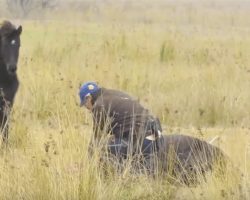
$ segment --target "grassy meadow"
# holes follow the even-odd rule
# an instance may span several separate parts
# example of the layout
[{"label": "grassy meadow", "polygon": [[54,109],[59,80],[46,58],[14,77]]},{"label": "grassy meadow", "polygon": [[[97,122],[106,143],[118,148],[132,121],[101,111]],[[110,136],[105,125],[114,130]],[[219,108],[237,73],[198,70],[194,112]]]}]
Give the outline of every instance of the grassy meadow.
[{"label": "grassy meadow", "polygon": [[[124,3],[102,3],[97,10],[89,8],[86,12],[64,10],[47,14],[45,18],[12,20],[23,25],[18,73],[20,82],[20,86],[12,113],[9,143],[7,148],[3,147],[0,151],[0,199],[94,199],[98,200],[117,199],[250,199],[250,100],[250,18],[249,5],[232,1],[204,1],[198,2],[186,1],[150,1],[146,0]],[[213,144],[218,146],[229,156],[232,161],[244,174],[240,181],[229,173],[223,181],[209,173],[206,181],[195,187],[174,186],[161,179],[153,179],[143,176],[135,176],[126,171],[121,175],[111,172],[105,177],[98,167],[98,155],[88,158],[87,152],[88,142],[92,133],[91,113],[79,107],[78,90],[81,83],[94,79],[103,87],[123,90],[136,97],[161,120],[165,134],[183,133],[204,139],[208,141],[215,137],[220,136]]]}]

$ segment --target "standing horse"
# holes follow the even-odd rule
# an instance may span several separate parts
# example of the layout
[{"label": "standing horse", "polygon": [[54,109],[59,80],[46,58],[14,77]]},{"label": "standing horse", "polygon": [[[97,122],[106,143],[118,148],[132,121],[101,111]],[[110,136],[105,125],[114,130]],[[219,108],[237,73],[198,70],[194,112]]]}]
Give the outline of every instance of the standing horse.
[{"label": "standing horse", "polygon": [[13,104],[16,93],[18,89],[19,84],[16,72],[17,70],[17,66],[19,54],[20,42],[20,35],[22,31],[22,25],[17,28],[9,21],[4,21],[0,26],[0,131],[4,135],[2,136],[4,141],[7,141],[8,137],[8,122],[9,114]]}]

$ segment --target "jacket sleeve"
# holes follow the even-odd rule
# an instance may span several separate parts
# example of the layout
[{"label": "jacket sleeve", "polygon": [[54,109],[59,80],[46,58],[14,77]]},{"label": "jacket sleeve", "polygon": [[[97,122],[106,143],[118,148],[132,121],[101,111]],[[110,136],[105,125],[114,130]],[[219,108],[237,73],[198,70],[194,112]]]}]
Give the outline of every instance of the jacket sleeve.
[{"label": "jacket sleeve", "polygon": [[105,109],[103,105],[99,105],[101,106],[96,106],[93,112],[93,125],[94,137],[97,138],[101,137],[101,132],[107,132],[106,127],[108,125],[107,122],[107,112],[106,114]]}]

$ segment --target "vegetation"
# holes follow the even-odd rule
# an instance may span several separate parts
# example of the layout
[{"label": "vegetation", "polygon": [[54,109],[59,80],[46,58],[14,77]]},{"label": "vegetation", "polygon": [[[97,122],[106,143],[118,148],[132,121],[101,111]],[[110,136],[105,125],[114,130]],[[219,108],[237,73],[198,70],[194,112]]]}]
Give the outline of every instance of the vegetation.
[{"label": "vegetation", "polygon": [[[249,33],[250,18],[247,5],[235,2],[228,4],[224,2],[172,2],[158,1],[158,4],[145,0],[145,2],[112,3],[102,4],[98,7],[88,7],[84,13],[79,10],[69,11],[65,8],[63,17],[59,12],[48,13],[43,21],[35,21],[28,19],[22,21],[23,28],[22,41],[18,72],[21,86],[17,96],[12,116],[9,146],[0,150],[0,199],[249,199],[250,145],[250,100],[250,94],[248,90],[250,86],[250,44]],[[127,170],[120,175],[111,172],[104,176],[98,165],[98,148],[93,158],[88,158],[87,149],[89,139],[92,134],[91,116],[87,111],[79,108],[78,89],[81,83],[90,80],[94,80],[104,87],[124,90],[133,95],[139,97],[141,102],[160,118],[166,134],[182,133],[192,135],[208,141],[216,136],[220,138],[213,143],[221,148],[244,174],[240,181],[229,172],[222,182],[216,175],[208,174],[207,181],[194,188],[171,185],[165,180],[130,174]]]}]

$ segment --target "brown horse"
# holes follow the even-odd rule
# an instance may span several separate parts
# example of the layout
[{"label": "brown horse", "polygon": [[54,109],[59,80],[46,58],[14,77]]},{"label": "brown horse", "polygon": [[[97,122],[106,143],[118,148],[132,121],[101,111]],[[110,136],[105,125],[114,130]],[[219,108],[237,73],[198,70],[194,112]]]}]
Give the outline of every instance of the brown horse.
[{"label": "brown horse", "polygon": [[176,181],[189,185],[195,184],[199,182],[199,178],[205,178],[206,172],[213,172],[215,169],[223,173],[227,166],[230,162],[227,156],[217,147],[212,145],[207,142],[194,137],[183,135],[164,135],[163,138],[163,142],[161,146],[160,150],[158,154],[158,160],[161,168],[161,172],[163,172],[171,177]]},{"label": "brown horse", "polygon": [[[126,145],[122,145],[127,141],[123,141],[117,149],[117,153],[107,150],[108,154],[104,153],[105,156],[102,155],[101,159],[104,163],[109,165],[110,163],[118,169],[118,171],[122,171],[127,165],[127,161],[131,162],[131,169],[133,173],[144,173],[158,177],[168,178],[169,182],[190,185],[197,185],[201,180],[205,180],[207,172],[216,172],[222,178],[230,164],[232,164],[229,158],[217,147],[203,140],[185,135],[175,134],[173,135],[162,135],[157,144],[157,148],[154,148],[154,153],[150,154],[146,154],[143,152],[136,154],[130,155],[129,150]],[[109,141],[108,150],[113,143]],[[90,150],[94,150],[92,144],[90,146]]]},{"label": "brown horse", "polygon": [[17,70],[17,66],[19,54],[20,42],[20,35],[22,31],[22,25],[17,28],[9,21],[4,21],[0,26],[0,132],[2,132],[4,141],[7,141],[8,137],[8,122],[9,114],[13,104],[16,93],[18,89],[19,84],[16,72]]}]

